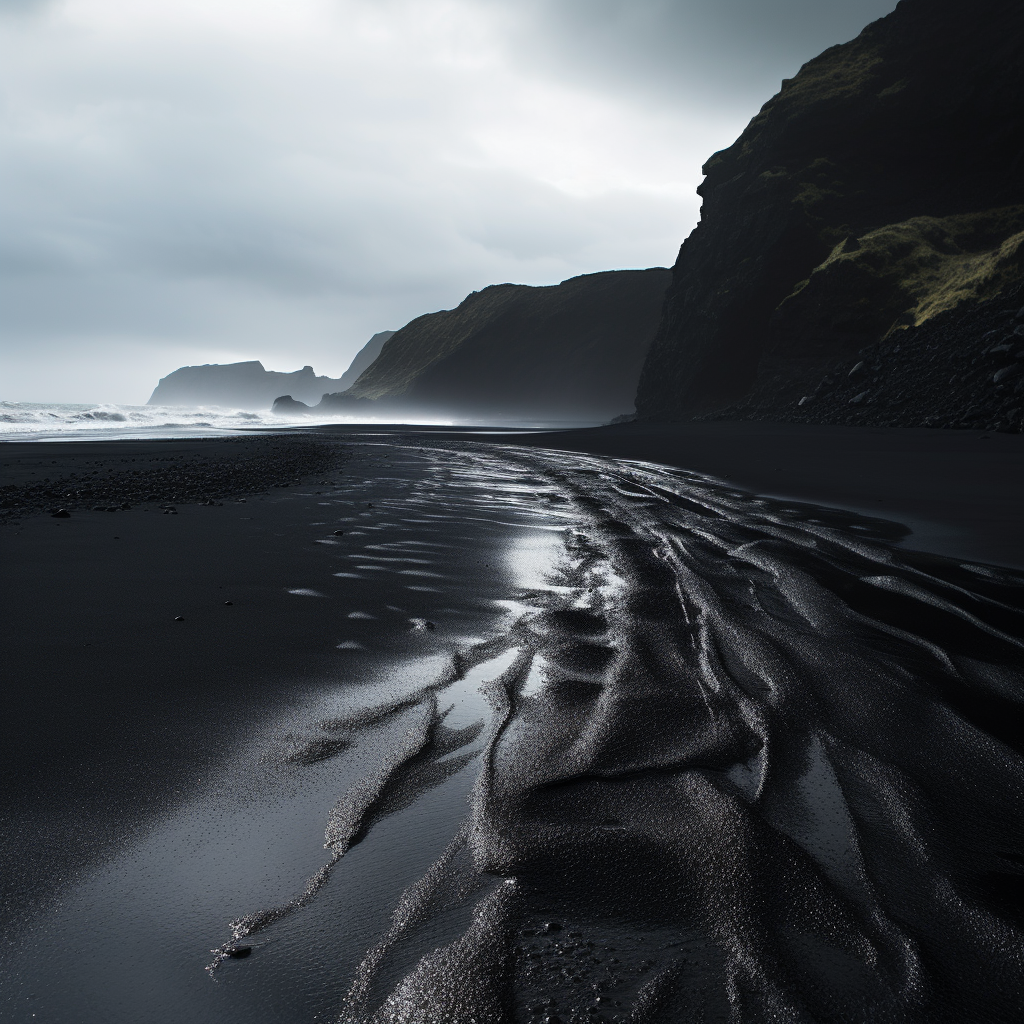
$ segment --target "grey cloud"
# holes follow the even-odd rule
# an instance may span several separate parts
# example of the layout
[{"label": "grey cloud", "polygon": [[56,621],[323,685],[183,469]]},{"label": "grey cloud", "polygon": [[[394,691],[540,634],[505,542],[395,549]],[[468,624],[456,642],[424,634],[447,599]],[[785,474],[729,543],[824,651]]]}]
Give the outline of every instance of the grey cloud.
[{"label": "grey cloud", "polygon": [[[516,6],[530,15],[510,35],[516,54],[557,75],[584,80],[590,87],[642,92],[659,103],[679,104],[682,90],[698,92],[700,102],[710,106],[761,103],[777,88],[781,77],[788,76],[823,49],[856,36],[866,24],[892,11],[897,0],[635,0],[515,0]],[[502,6],[509,0],[485,0]]]},{"label": "grey cloud", "polygon": [[[890,7],[879,0],[838,3],[804,0],[693,0],[469,0],[462,5],[497,54],[493,68],[459,52],[447,63],[411,36],[364,59],[354,47],[338,57],[312,39],[268,41],[224,28],[124,34],[54,28],[75,0],[64,0],[48,18],[10,18],[0,59],[0,82],[10,100],[0,114],[3,177],[1,399],[47,399],[32,389],[32,365],[52,379],[56,366],[85,401],[97,396],[108,356],[138,366],[132,399],[148,395],[154,365],[165,375],[180,362],[256,358],[279,370],[309,364],[337,377],[357,349],[377,330],[397,328],[419,313],[455,306],[467,292],[495,282],[551,283],[585,271],[669,263],[696,216],[700,162],[737,133],[786,73]],[[635,128],[636,161],[579,191],[559,184],[559,161],[588,170],[615,156],[602,102]],[[396,26],[434,0],[338,0],[336,38],[345,47],[349,22],[389,11]],[[533,124],[532,107],[516,107],[529,92],[540,111],[552,104],[555,122]],[[509,160],[488,150],[491,127],[501,136]],[[0,0],[0,12],[41,10],[43,6]],[[578,96],[586,129],[556,121],[576,116]],[[564,134],[581,152],[563,161]],[[672,164],[657,181],[643,168]],[[318,7],[295,0],[298,13]]]}]

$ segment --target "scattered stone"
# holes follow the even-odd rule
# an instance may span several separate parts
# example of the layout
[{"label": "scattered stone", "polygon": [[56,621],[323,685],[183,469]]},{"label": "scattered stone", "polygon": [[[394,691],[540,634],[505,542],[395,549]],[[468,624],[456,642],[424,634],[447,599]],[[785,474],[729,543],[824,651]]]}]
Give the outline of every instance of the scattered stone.
[{"label": "scattered stone", "polygon": [[184,620],[185,622],[184,616],[178,615],[179,616],[175,616],[174,621],[178,622],[179,621],[183,622]]},{"label": "scattered stone", "polygon": [[225,606],[232,606],[233,602],[229,600],[223,602]]},{"label": "scattered stone", "polygon": [[851,404],[859,404],[863,402],[869,395],[869,391],[865,390],[855,396],[849,400]]},{"label": "scattered stone", "polygon": [[562,930],[562,925],[559,923],[554,921],[550,921],[543,924],[543,933],[548,934],[558,932]]},{"label": "scattered stone", "polygon": [[333,535],[336,536],[342,536],[344,535],[344,531],[342,530],[336,530]]},{"label": "scattered stone", "polygon": [[252,947],[248,946],[235,946],[225,949],[224,951],[227,957],[235,959],[241,959],[250,956],[252,952]]},{"label": "scattered stone", "polygon": [[64,509],[60,509],[50,514],[55,518],[70,518],[70,513]]},{"label": "scattered stone", "polygon": [[343,457],[334,443],[302,438],[272,439],[260,436],[225,440],[211,440],[200,449],[183,455],[158,455],[129,464],[130,468],[103,464],[103,471],[90,471],[75,463],[65,468],[78,470],[53,480],[47,478],[0,485],[0,524],[8,523],[27,514],[54,514],[53,502],[60,497],[69,513],[94,509],[106,511],[127,510],[145,501],[154,512],[162,501],[178,511],[178,504],[218,504],[250,494],[264,493],[273,483],[309,475],[321,477],[339,472],[336,462]]}]

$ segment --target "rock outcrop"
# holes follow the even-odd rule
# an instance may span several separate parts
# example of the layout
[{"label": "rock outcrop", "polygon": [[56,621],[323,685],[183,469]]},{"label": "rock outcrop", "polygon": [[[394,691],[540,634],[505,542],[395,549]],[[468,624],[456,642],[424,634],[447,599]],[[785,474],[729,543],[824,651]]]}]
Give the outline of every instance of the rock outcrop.
[{"label": "rock outcrop", "polygon": [[198,406],[211,405],[243,409],[268,410],[277,396],[288,393],[305,402],[318,401],[325,393],[336,390],[342,380],[316,375],[311,365],[290,373],[266,370],[258,360],[230,364],[212,364],[182,367],[160,380],[147,404],[163,406]]},{"label": "rock outcrop", "polygon": [[201,406],[208,405],[257,410],[268,410],[279,396],[288,396],[296,406],[289,412],[299,412],[304,405],[319,402],[325,394],[341,391],[351,386],[379,354],[384,344],[395,332],[385,331],[375,334],[356,355],[349,367],[339,379],[316,375],[311,365],[294,372],[268,371],[257,361],[182,367],[160,380],[147,404],[165,406]]},{"label": "rock outcrop", "polygon": [[657,268],[586,274],[546,288],[502,283],[471,294],[455,309],[420,316],[393,335],[372,364],[345,393],[327,395],[316,411],[355,415],[418,415],[485,419],[602,420],[631,411],[639,372],[660,316],[669,270]]},{"label": "rock outcrop", "polygon": [[[1010,413],[1024,403],[1008,391],[1015,373],[984,385],[992,344],[1014,346],[995,313],[1012,321],[1015,289],[1024,278],[1024,6],[1015,0],[903,0],[892,14],[806,64],[757,115],[734,145],[706,163],[701,222],[680,249],[662,320],[640,379],[636,407],[641,418],[677,419],[698,416],[739,416],[869,422],[1012,425]],[[825,399],[859,362],[879,380],[833,402]],[[926,371],[909,354],[928,351],[929,402],[895,399]],[[978,367],[976,389],[961,388],[961,364]],[[903,374],[890,388],[881,385],[887,373]]]}]

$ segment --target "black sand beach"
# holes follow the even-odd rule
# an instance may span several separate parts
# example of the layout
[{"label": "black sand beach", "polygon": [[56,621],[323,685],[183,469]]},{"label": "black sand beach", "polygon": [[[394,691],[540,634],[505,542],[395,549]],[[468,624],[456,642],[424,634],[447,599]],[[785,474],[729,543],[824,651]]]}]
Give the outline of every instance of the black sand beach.
[{"label": "black sand beach", "polygon": [[[3,1016],[13,1021],[546,1020],[1013,1020],[1022,994],[1022,608],[1023,438],[996,434],[713,423],[538,434],[372,427],[214,440],[3,444],[4,651]],[[605,456],[679,468],[634,467]]]}]

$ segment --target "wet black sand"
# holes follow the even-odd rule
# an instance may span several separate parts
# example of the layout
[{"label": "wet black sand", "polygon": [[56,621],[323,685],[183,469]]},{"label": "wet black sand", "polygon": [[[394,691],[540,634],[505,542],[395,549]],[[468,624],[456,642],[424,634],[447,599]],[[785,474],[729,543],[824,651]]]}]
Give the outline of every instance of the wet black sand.
[{"label": "wet black sand", "polygon": [[[3,1020],[489,1020],[1012,1021],[1022,998],[1023,578],[969,562],[1020,563],[1010,528],[1020,491],[1018,438],[887,438],[847,432],[828,443],[794,432],[787,444],[710,424],[718,435],[617,430],[545,438],[446,431],[329,430],[292,438],[3,447],[25,476],[115,469],[106,500],[131,511],[21,514],[0,529],[5,571],[3,765]],[[852,484],[866,480],[891,506],[868,516],[755,498],[740,489],[789,471],[788,496],[872,509]],[[624,458],[691,464],[727,483],[530,448],[549,448],[617,447]],[[226,444],[262,446],[249,486],[223,483]],[[190,466],[145,494],[130,468],[173,456]],[[895,510],[945,528],[916,534],[887,518]],[[253,951],[221,962],[210,949]],[[993,446],[994,455],[974,456],[967,441]]]},{"label": "wet black sand", "polygon": [[991,431],[837,426],[745,421],[668,424],[628,424],[584,430],[532,434],[516,442],[666,464],[722,478],[755,493],[834,505],[885,517],[913,526],[914,536],[909,543],[939,553],[1024,568],[1024,436]]}]

